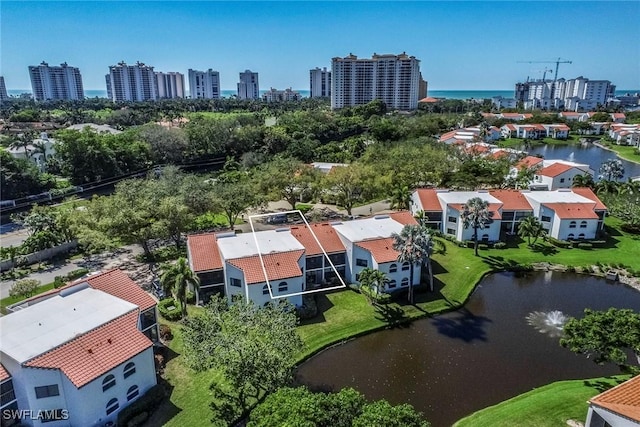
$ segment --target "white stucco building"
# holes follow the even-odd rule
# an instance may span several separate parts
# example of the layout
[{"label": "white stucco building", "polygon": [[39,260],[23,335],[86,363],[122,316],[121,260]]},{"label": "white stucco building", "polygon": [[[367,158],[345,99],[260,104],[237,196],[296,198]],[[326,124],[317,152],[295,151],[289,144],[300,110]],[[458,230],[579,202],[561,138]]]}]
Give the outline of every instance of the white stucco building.
[{"label": "white stucco building", "polygon": [[84,95],[82,78],[78,68],[69,66],[66,62],[58,66],[49,66],[49,64],[43,61],[40,65],[28,67],[30,76],[34,99],[37,101],[58,100],[80,100],[84,99]]},{"label": "white stucco building", "polygon": [[0,381],[2,385],[2,409],[31,410],[19,420],[24,425],[78,426],[115,425],[118,413],[157,383],[151,336],[157,337],[157,330],[151,334],[150,329],[157,329],[154,300],[119,269],[100,274],[28,300],[13,312],[0,318],[0,352],[1,358]]},{"label": "white stucco building", "polygon": [[331,97],[331,71],[324,67],[321,69],[317,67],[314,69],[310,70],[310,97]]},{"label": "white stucco building", "polygon": [[299,92],[295,91],[290,88],[283,90],[278,90],[274,88],[270,88],[270,90],[263,93],[262,96],[262,100],[266,102],[277,102],[298,101],[302,98]]},{"label": "white stucco building", "polygon": [[551,191],[507,190],[484,190],[468,192],[456,192],[444,189],[418,189],[412,195],[412,212],[416,214],[423,210],[429,225],[448,235],[453,236],[456,240],[463,241],[472,239],[473,231],[471,227],[465,228],[460,215],[469,200],[476,197],[488,202],[491,219],[478,233],[478,238],[488,242],[502,240],[504,233],[516,233],[519,220],[532,215],[538,218],[551,237],[564,240],[596,239],[597,234],[603,227],[606,207],[589,188],[574,188]]},{"label": "white stucco building", "polygon": [[178,72],[155,72],[158,90],[158,99],[166,99],[185,98],[185,90],[184,75]]},{"label": "white stucco building", "polygon": [[605,391],[589,400],[589,408],[585,427],[637,427],[640,423],[640,376],[637,376],[625,382]]},{"label": "white stucco building", "polygon": [[48,159],[55,154],[54,144],[56,143],[55,139],[49,138],[47,132],[41,132],[40,137],[33,140],[30,144],[25,147],[13,147],[7,148],[7,152],[14,158],[26,159],[36,164],[36,165],[41,171],[45,170],[47,158]]},{"label": "white stucco building", "polygon": [[108,96],[113,102],[121,102],[128,101],[137,102],[154,100],[158,100],[158,88],[157,79],[154,71],[154,67],[138,62],[134,65],[127,65],[124,61],[109,67],[109,73],[105,77]]},{"label": "white stucco building", "polygon": [[237,93],[239,99],[259,99],[259,80],[257,72],[253,72],[249,70],[244,71],[239,73],[239,81],[237,85]]},{"label": "white stucco building", "polygon": [[[384,271],[390,280],[386,290],[390,291],[406,288],[410,281],[410,267],[397,262],[398,252],[393,249],[392,233],[400,233],[404,225],[417,223],[408,211],[350,221],[288,226],[284,226],[274,230],[260,231],[253,234],[211,233],[188,236],[188,254],[190,266],[198,275],[201,281],[198,299],[205,302],[214,294],[221,294],[230,299],[235,295],[240,295],[248,301],[261,305],[271,301],[284,298],[294,305],[302,305],[302,292],[318,289],[331,284],[340,283],[337,276],[347,283],[358,283],[360,272],[367,267]],[[419,266],[416,266],[413,281],[414,286],[420,283]]]},{"label": "white stucco building", "polygon": [[606,104],[607,100],[615,96],[615,86],[609,80],[590,80],[581,76],[574,79],[566,80],[562,78],[556,81],[550,80],[535,80],[516,84],[515,95],[516,100],[523,103],[526,109],[563,109],[571,111],[589,111]]},{"label": "white stucco building", "polygon": [[421,78],[419,65],[420,61],[412,56],[403,53],[398,55],[387,54],[381,55],[375,54],[370,58],[360,58],[352,54],[343,58],[339,57],[332,58],[331,83],[331,108],[336,109],[364,104],[377,99],[383,101],[389,109],[402,110],[413,110],[417,108],[419,96]]},{"label": "white stucco building", "polygon": [[221,92],[220,79],[219,72],[209,69],[206,71],[201,71],[190,69],[188,70],[190,97],[192,99],[219,99]]}]

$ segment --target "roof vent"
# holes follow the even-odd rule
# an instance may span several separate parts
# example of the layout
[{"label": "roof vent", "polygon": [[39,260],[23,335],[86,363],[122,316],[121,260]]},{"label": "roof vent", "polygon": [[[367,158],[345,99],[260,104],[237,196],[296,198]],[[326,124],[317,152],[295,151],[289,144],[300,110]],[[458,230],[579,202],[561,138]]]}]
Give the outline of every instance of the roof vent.
[{"label": "roof vent", "polygon": [[221,233],[216,235],[216,236],[218,239],[223,238],[234,237],[236,236],[235,232],[227,232],[225,233]]},{"label": "roof vent", "polygon": [[557,190],[559,192],[572,192],[572,190],[568,188],[562,188]]},{"label": "roof vent", "polygon": [[283,228],[278,228],[274,230],[277,232],[285,232],[290,231],[290,228],[288,227],[281,227]]},{"label": "roof vent", "polygon": [[485,189],[481,189],[476,191],[478,192],[476,193],[488,193],[489,191]]},{"label": "roof vent", "polygon": [[330,225],[342,225],[342,222],[341,221],[338,221],[334,222],[330,222]]},{"label": "roof vent", "polygon": [[82,282],[78,284],[65,289],[61,290],[59,294],[61,297],[65,297],[69,295],[71,295],[82,290],[89,288],[90,286],[88,282]]},{"label": "roof vent", "polygon": [[388,219],[389,217],[389,215],[375,215],[374,218],[375,219],[377,220],[382,219]]}]

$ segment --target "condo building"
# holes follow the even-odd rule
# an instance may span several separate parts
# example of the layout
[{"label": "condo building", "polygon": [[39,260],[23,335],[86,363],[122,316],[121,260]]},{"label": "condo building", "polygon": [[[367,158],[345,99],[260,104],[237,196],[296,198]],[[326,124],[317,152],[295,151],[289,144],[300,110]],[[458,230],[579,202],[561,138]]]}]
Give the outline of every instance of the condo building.
[{"label": "condo building", "polygon": [[239,82],[237,86],[238,99],[259,99],[259,86],[258,73],[248,70],[239,73]]},{"label": "condo building", "polygon": [[154,67],[145,65],[144,63],[138,62],[134,65],[127,65],[124,61],[109,67],[109,74],[105,75],[108,97],[115,102],[123,102],[127,101],[134,102],[154,100],[158,100],[158,89],[157,78],[154,72]]},{"label": "condo building", "polygon": [[296,101],[300,101],[301,97],[300,93],[289,88],[282,90],[278,90],[270,87],[270,90],[265,92],[262,96],[262,100],[266,102],[275,102]]},{"label": "condo building", "polygon": [[595,109],[600,105],[605,105],[607,101],[615,96],[615,86],[609,80],[590,80],[581,76],[574,79],[566,80],[562,78],[556,81],[550,80],[536,80],[523,83],[517,83],[515,87],[515,101],[523,103],[524,109],[564,109],[572,111],[587,111]]},{"label": "condo building", "polygon": [[317,67],[314,69],[310,70],[310,97],[331,97],[331,71],[324,67],[321,69]]},{"label": "condo building", "polygon": [[0,76],[0,102],[5,101],[9,99],[5,84],[5,81],[3,76]]},{"label": "condo building", "polygon": [[206,71],[201,71],[190,69],[188,70],[190,97],[193,99],[219,99],[221,94],[219,72],[209,69]]},{"label": "condo building", "polygon": [[58,100],[80,100],[84,99],[82,78],[78,68],[69,66],[66,62],[58,66],[49,66],[44,60],[40,65],[28,67],[30,76],[34,99],[37,101]]},{"label": "condo building", "polygon": [[364,104],[376,99],[383,101],[389,109],[404,110],[413,110],[417,108],[419,96],[421,76],[419,66],[419,60],[412,56],[403,53],[398,55],[388,54],[383,55],[375,54],[369,59],[362,59],[352,54],[343,58],[337,57],[332,59],[331,103],[332,109],[336,109]]},{"label": "condo building", "polygon": [[185,98],[185,92],[184,75],[177,72],[156,72],[158,94],[158,98],[163,99]]}]

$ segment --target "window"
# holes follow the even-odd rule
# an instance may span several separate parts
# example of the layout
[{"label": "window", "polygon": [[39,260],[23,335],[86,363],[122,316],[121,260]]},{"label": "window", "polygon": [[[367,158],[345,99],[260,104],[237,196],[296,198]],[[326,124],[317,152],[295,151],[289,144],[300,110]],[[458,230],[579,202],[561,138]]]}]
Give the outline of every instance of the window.
[{"label": "window", "polygon": [[136,372],[136,368],[134,363],[132,362],[130,362],[126,364],[124,368],[124,375],[123,375],[125,379],[132,375]]},{"label": "window", "polygon": [[43,423],[58,421],[68,419],[64,412],[61,408],[59,409],[51,409],[45,410],[41,412],[42,418],[39,420]]},{"label": "window", "polygon": [[393,263],[395,264],[391,264],[389,268],[389,273],[393,273],[397,272],[397,264]]},{"label": "window", "polygon": [[341,265],[346,263],[346,255],[343,251],[342,253],[330,254],[329,257],[330,261],[335,265]]},{"label": "window", "polygon": [[242,285],[242,283],[240,279],[234,278],[229,278],[230,286],[237,287],[241,287]]},{"label": "window", "polygon": [[113,398],[107,403],[106,408],[106,415],[109,415],[115,411],[119,408],[119,404],[117,399],[115,398]]},{"label": "window", "polygon": [[587,226],[587,221],[581,221],[580,226],[580,228],[586,228]]},{"label": "window", "polygon": [[569,239],[567,240],[571,240],[575,238],[575,235],[572,233],[570,233],[567,238]]},{"label": "window", "polygon": [[569,228],[576,228],[576,221],[571,221],[569,225]]},{"label": "window", "polygon": [[102,384],[103,392],[116,385],[116,381],[114,375],[109,375],[104,379]]},{"label": "window", "polygon": [[447,230],[447,234],[451,235],[455,235],[456,233],[455,229],[448,228]]},{"label": "window", "polygon": [[368,265],[368,264],[367,260],[363,259],[358,259],[357,257],[356,262],[356,266],[367,267]]},{"label": "window", "polygon": [[283,282],[285,281],[281,282],[280,282],[278,286],[278,291],[281,292],[287,292],[288,290],[288,286],[287,282]]},{"label": "window", "polygon": [[565,178],[561,178],[560,181],[560,183],[564,183],[565,182]]},{"label": "window", "polygon": [[408,262],[404,262],[402,265],[402,271],[406,271],[410,269],[410,263]]},{"label": "window", "polygon": [[313,269],[322,268],[323,264],[323,260],[322,256],[316,256],[312,257],[307,257],[305,261],[306,269],[309,270]]},{"label": "window", "polygon": [[38,399],[50,397],[59,395],[59,391],[57,383],[52,385],[49,385],[45,386],[35,387],[36,398]]},{"label": "window", "polygon": [[452,216],[449,216],[448,219],[449,222],[453,223],[457,223],[457,218]]},{"label": "window", "polygon": [[269,295],[269,289],[268,285],[265,284],[263,287],[262,292],[263,295]]},{"label": "window", "polygon": [[578,236],[578,239],[585,239],[585,235],[584,233],[580,233]]},{"label": "window", "polygon": [[391,280],[388,284],[388,288],[391,289],[396,288],[397,286],[397,281],[395,280]]},{"label": "window", "polygon": [[360,280],[360,274],[358,274],[360,273],[356,274],[355,278],[358,283]]},{"label": "window", "polygon": [[544,222],[549,222],[551,221],[551,217],[543,215],[542,214],[541,221]]},{"label": "window", "polygon": [[12,380],[9,380],[2,383],[0,387],[0,406],[5,406],[10,402],[16,400],[16,399],[13,387]]},{"label": "window", "polygon": [[408,286],[409,282],[409,279],[405,277],[401,281],[401,286],[404,287]]},{"label": "window", "polygon": [[137,397],[139,393],[139,389],[137,385],[134,385],[130,387],[127,392],[127,401],[130,401]]}]

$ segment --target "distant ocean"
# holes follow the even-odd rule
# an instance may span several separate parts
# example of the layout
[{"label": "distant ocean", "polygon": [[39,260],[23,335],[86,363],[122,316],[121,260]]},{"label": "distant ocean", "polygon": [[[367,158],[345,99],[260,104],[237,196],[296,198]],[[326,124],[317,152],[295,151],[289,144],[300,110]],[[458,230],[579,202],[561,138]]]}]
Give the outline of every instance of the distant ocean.
[{"label": "distant ocean", "polygon": [[[513,90],[429,90],[428,96],[437,98],[458,99],[489,99],[495,96],[501,96],[507,98],[511,98],[515,95]],[[85,90],[85,96],[88,98],[106,98],[107,94],[106,90]],[[7,90],[9,96],[18,96],[25,93],[32,93],[29,89],[19,90]],[[629,93],[633,94],[640,93],[640,89],[626,90],[616,90],[616,95],[620,96]],[[236,95],[236,90],[221,90],[221,96],[227,98]],[[308,90],[296,90],[304,97],[310,97],[310,91]],[[262,94],[267,91],[259,91]]]}]

